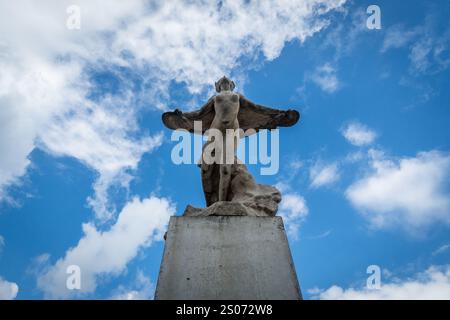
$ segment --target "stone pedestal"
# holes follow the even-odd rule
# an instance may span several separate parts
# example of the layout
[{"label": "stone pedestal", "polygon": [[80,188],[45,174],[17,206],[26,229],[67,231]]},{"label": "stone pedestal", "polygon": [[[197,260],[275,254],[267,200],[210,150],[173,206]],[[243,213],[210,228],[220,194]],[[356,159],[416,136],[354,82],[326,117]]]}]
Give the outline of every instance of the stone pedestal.
[{"label": "stone pedestal", "polygon": [[301,299],[301,293],[281,217],[212,216],[206,217],[172,217],[170,221],[155,295],[155,299],[164,300],[174,299],[187,300],[199,299],[212,300],[296,300]]}]

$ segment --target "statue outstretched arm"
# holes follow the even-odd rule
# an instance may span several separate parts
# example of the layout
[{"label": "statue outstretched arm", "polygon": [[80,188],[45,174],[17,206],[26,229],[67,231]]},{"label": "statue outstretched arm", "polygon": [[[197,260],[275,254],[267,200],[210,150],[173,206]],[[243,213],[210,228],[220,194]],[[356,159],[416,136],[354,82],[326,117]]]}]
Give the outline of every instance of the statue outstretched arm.
[{"label": "statue outstretched arm", "polygon": [[[162,120],[164,124],[167,128],[175,130],[179,129],[183,129],[188,131],[192,133],[202,134],[209,129],[213,120],[215,115],[214,104],[214,95],[199,109],[195,111],[189,112],[183,112],[178,109],[174,111],[169,112],[165,112],[162,116]],[[201,132],[194,132],[194,121],[202,121],[202,128]]]},{"label": "statue outstretched arm", "polygon": [[300,113],[298,111],[291,109],[285,111],[283,110],[274,109],[254,103],[246,98],[242,95],[240,95],[240,107],[238,116],[239,126],[242,130],[254,129],[256,132],[263,129],[274,129],[278,127],[289,127],[295,125],[298,121],[300,117]]}]

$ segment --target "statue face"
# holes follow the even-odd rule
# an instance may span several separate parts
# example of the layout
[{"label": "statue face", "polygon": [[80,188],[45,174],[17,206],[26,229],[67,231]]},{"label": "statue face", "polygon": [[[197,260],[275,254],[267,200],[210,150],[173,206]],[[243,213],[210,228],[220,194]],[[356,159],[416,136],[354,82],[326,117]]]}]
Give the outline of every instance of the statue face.
[{"label": "statue face", "polygon": [[220,85],[220,91],[230,91],[231,86],[229,82],[222,82]]},{"label": "statue face", "polygon": [[215,83],[216,90],[217,92],[226,91],[233,91],[235,87],[235,85],[233,81],[225,77],[224,77],[219,80],[219,81]]}]

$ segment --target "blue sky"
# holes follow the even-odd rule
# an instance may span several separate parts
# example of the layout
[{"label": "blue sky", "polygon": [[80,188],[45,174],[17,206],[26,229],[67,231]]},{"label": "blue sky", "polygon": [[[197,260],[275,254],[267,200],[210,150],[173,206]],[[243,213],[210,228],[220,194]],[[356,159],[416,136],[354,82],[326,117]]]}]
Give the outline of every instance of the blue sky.
[{"label": "blue sky", "polygon": [[[24,1],[0,3],[0,124],[0,298],[34,299],[51,298],[152,298],[164,244],[161,238],[170,216],[182,213],[186,205],[204,206],[199,171],[195,165],[174,165],[169,157],[174,144],[160,119],[163,111],[178,108],[188,111],[201,105],[213,92],[213,82],[225,74],[235,79],[237,90],[256,103],[282,109],[295,108],[302,113],[300,124],[280,131],[280,171],[274,176],[260,176],[259,165],[248,165],[258,182],[279,186],[284,197],[279,212],[284,218],[296,269],[305,298],[337,299],[354,298],[450,298],[450,109],[450,34],[448,1],[358,1],[330,0],[292,1],[288,9],[273,1],[265,7],[237,1],[209,4],[180,2],[175,5],[144,1],[112,2],[106,6],[100,1],[44,1],[39,5]],[[81,265],[82,290],[66,290],[66,266],[72,264]],[[366,8],[373,3],[380,7],[382,30],[368,30]],[[366,289],[367,267],[374,264],[381,268],[381,290]],[[76,2],[81,10],[81,29],[67,29],[67,6]],[[248,10],[235,10],[241,5]]]}]

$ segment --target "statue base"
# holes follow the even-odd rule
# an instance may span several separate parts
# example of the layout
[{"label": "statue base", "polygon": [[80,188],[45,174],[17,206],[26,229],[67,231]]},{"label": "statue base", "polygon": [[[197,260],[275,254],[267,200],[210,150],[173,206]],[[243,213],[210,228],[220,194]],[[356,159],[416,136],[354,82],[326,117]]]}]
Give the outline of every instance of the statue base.
[{"label": "statue base", "polygon": [[160,300],[298,300],[302,299],[301,293],[281,217],[261,217],[231,216],[183,217],[171,217],[155,295],[155,299]]}]

